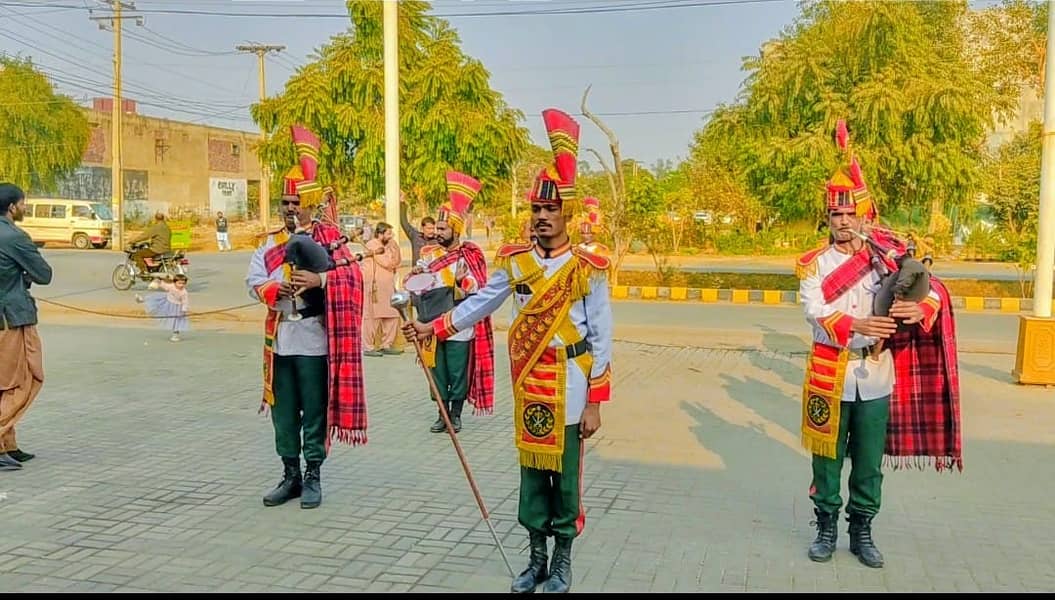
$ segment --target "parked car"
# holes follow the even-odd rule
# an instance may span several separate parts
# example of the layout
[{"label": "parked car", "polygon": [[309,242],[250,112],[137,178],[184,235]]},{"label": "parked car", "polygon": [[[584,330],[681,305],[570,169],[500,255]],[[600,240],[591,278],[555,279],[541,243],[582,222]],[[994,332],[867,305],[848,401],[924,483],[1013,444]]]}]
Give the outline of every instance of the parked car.
[{"label": "parked car", "polygon": [[42,198],[26,199],[26,212],[23,220],[19,225],[39,247],[48,242],[70,243],[78,249],[97,248],[105,248],[111,241],[113,222],[109,204],[95,201]]}]

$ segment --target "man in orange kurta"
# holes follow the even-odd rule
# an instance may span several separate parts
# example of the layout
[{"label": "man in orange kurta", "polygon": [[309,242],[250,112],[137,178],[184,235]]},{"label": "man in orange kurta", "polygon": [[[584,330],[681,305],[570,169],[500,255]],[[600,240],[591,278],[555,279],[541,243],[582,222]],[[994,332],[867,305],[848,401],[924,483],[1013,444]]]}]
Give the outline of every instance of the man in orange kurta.
[{"label": "man in orange kurta", "polygon": [[[398,311],[391,306],[390,300],[395,290],[395,275],[401,263],[401,255],[399,245],[394,241],[392,228],[389,224],[382,222],[376,225],[373,239],[367,242],[366,249],[371,252],[380,252],[364,260],[362,266],[364,282],[365,302],[363,318],[363,340],[364,356],[382,356],[386,354],[400,355],[403,351],[394,347],[399,328],[400,318]],[[380,342],[378,342],[378,333],[380,329]]]}]

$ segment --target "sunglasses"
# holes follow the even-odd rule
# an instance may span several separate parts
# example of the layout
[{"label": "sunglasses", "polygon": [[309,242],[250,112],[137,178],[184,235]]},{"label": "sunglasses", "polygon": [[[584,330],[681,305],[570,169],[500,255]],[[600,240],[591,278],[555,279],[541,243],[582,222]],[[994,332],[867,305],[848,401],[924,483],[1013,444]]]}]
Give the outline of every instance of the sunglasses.
[{"label": "sunglasses", "polygon": [[285,199],[281,200],[281,205],[286,206],[292,205],[293,206],[300,206],[301,202],[298,200],[288,200]]}]

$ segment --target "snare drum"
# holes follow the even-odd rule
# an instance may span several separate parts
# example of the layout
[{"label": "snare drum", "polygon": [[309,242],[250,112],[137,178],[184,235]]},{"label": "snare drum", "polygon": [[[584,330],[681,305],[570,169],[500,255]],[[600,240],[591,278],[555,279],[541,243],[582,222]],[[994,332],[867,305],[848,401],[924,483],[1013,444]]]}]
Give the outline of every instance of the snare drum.
[{"label": "snare drum", "polygon": [[416,295],[420,295],[434,288],[436,284],[436,279],[435,274],[427,272],[410,275],[404,282],[404,289],[409,292]]}]

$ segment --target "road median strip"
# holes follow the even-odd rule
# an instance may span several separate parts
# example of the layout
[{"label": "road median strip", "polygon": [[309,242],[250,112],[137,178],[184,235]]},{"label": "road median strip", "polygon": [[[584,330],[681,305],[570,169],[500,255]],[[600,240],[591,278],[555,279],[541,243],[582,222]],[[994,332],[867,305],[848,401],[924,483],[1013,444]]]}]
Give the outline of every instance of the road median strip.
[{"label": "road median strip", "polygon": [[[642,286],[614,285],[611,290],[611,297],[616,300],[651,301],[662,301],[692,303],[720,303],[743,304],[785,305],[796,305],[800,303],[797,291],[783,290],[763,290]],[[1032,298],[959,296],[952,296],[953,309],[964,311],[980,311],[1010,313],[1018,313],[1032,311]]]}]

